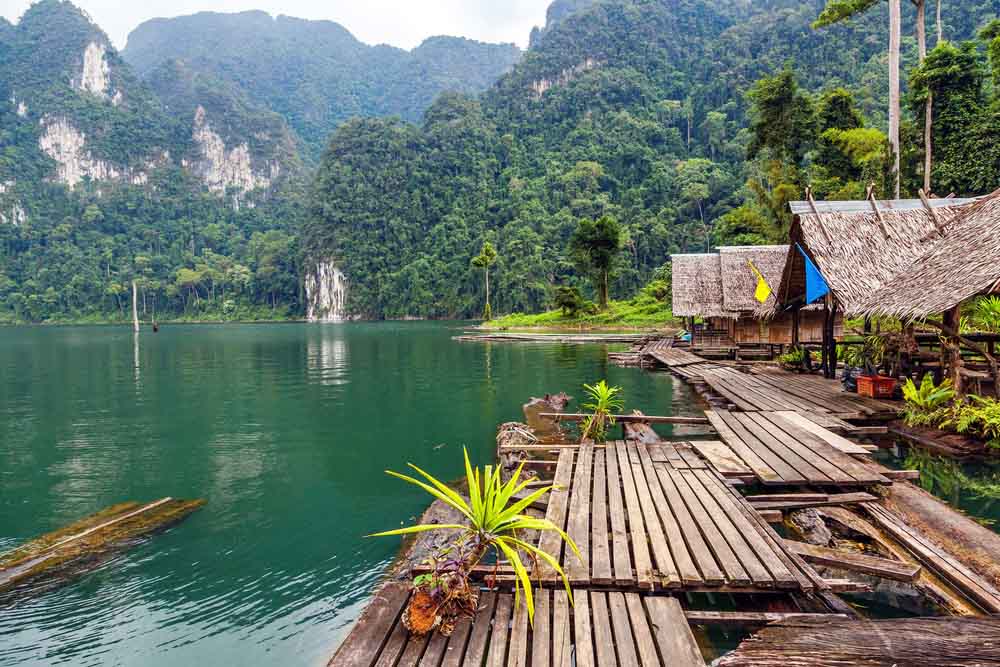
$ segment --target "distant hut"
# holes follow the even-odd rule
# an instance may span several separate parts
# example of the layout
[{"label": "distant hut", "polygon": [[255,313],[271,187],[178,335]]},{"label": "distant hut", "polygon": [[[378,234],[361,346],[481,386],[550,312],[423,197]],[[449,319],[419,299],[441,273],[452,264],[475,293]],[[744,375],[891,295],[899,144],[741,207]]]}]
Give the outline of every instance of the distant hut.
[{"label": "distant hut", "polygon": [[961,391],[967,378],[981,381],[983,372],[967,369],[961,355],[961,345],[985,358],[995,393],[998,388],[995,352],[996,335],[959,336],[961,305],[976,297],[1000,293],[1000,190],[992,194],[975,202],[948,208],[943,234],[933,234],[923,243],[919,253],[907,261],[905,267],[864,298],[858,300],[854,307],[858,313],[868,316],[883,315],[910,321],[939,314],[943,315],[941,327],[951,345],[945,345],[945,362],[956,388]]},{"label": "distant hut", "polygon": [[[717,254],[680,254],[672,256],[673,311],[675,316],[687,318],[692,335],[692,348],[710,355],[770,356],[793,343],[792,314],[778,311],[776,297],[773,293],[764,304],[757,301],[755,294],[758,282],[757,269],[773,291],[780,281],[788,254],[788,245],[720,247]],[[800,343],[818,343],[822,341],[822,314],[812,307],[804,313],[805,323]],[[695,318],[703,320],[695,325]]]},{"label": "distant hut", "polygon": [[[945,235],[963,211],[973,203],[975,199],[926,199],[879,201],[872,198],[866,201],[790,202],[793,222],[790,232],[790,245],[780,285],[777,289],[777,310],[796,312],[807,305],[807,256],[830,290],[821,303],[826,314],[823,329],[824,370],[832,377],[835,367],[835,323],[838,317],[864,315],[866,304],[875,292],[906,270],[927,248],[929,244]],[[797,322],[800,318],[796,316],[793,321],[793,338]]]}]

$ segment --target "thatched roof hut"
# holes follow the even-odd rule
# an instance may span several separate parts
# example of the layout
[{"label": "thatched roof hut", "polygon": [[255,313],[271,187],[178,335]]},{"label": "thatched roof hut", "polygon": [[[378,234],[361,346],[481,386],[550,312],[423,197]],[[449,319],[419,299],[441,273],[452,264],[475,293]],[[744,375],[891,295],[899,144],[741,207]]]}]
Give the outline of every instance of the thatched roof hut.
[{"label": "thatched roof hut", "polygon": [[773,294],[763,305],[755,299],[755,294],[758,278],[750,266],[751,262],[761,273],[773,291],[780,282],[788,253],[788,245],[773,245],[771,246],[742,246],[720,247],[721,271],[724,309],[735,314],[742,313],[755,313],[761,310],[773,311],[776,298]]},{"label": "thatched roof hut", "polygon": [[919,200],[876,201],[877,213],[871,201],[831,202],[792,202],[790,206],[794,217],[790,235],[791,244],[778,293],[778,302],[786,307],[803,302],[805,293],[805,261],[794,245],[799,244],[810,257],[826,280],[841,311],[848,315],[863,315],[867,301],[873,293],[909,267],[942,234],[947,234],[960,214],[977,200],[971,199],[934,199],[925,204]]},{"label": "thatched roof hut", "polygon": [[919,256],[909,262],[907,267],[859,303],[858,308],[865,315],[885,315],[902,318],[917,318],[945,312],[975,296],[1000,291],[1000,189],[991,195],[961,208],[943,237],[938,237],[927,243]]},{"label": "thatched roof hut", "polygon": [[716,254],[674,254],[672,258],[672,288],[673,298],[672,303],[673,315],[680,317],[735,317],[733,313],[726,312],[723,305],[722,273],[720,255]]}]

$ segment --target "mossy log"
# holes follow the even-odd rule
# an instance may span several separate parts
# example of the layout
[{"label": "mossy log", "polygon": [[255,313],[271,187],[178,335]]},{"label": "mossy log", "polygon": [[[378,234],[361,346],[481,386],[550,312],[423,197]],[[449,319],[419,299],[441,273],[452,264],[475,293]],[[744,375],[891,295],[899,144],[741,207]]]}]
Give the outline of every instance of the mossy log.
[{"label": "mossy log", "polygon": [[127,502],[115,505],[59,529],[36,538],[7,553],[0,555],[0,593],[4,593],[44,578],[58,575],[81,564],[99,562],[102,556],[111,551],[133,543],[138,539],[166,529],[182,520],[204,504],[205,500],[180,500],[167,497],[150,503]]}]

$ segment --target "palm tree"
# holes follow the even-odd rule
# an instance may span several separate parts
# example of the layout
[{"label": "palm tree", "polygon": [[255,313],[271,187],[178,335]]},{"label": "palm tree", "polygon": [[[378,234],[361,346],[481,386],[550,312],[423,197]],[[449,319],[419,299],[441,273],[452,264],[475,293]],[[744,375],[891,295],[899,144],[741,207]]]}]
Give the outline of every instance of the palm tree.
[{"label": "palm tree", "polygon": [[490,242],[486,241],[483,245],[479,255],[473,258],[471,263],[474,267],[483,269],[485,277],[485,304],[483,316],[484,320],[488,321],[492,319],[492,314],[490,300],[490,294],[489,271],[491,266],[496,262],[498,254]]}]

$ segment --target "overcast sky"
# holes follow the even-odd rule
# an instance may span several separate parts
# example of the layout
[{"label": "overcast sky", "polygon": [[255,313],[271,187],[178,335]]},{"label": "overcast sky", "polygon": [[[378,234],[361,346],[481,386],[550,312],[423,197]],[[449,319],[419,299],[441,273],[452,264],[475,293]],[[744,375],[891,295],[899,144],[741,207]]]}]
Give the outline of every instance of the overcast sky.
[{"label": "overcast sky", "polygon": [[[300,18],[333,20],[343,25],[362,41],[370,44],[385,43],[408,49],[415,47],[426,37],[437,35],[461,36],[488,42],[513,42],[525,48],[532,26],[544,24],[545,12],[551,0],[75,0],[108,35],[119,49],[124,48],[128,33],[140,23],[151,18],[185,15],[203,11],[234,12],[256,9]],[[0,0],[0,14],[14,23],[33,1],[32,0]]]}]

